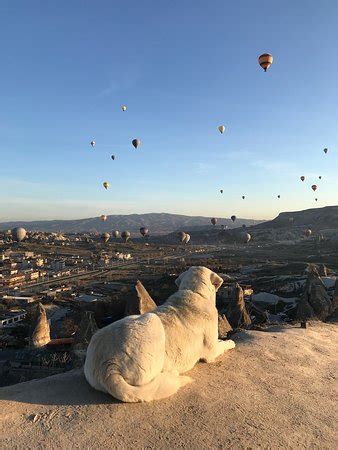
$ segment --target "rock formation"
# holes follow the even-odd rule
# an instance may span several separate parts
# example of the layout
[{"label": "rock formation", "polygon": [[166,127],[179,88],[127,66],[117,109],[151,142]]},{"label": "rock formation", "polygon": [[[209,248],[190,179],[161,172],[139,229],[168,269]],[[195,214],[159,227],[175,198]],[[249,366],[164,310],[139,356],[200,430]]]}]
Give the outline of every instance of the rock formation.
[{"label": "rock formation", "polygon": [[327,266],[326,268],[325,264],[320,264],[318,268],[318,272],[321,277],[327,277],[328,275],[327,270]]},{"label": "rock formation", "polygon": [[248,328],[251,324],[251,320],[249,315],[246,309],[243,290],[240,285],[236,283],[233,290],[233,293],[226,306],[226,315],[230,325],[233,329],[240,328]]},{"label": "rock formation", "polygon": [[333,310],[333,306],[330,298],[320,277],[316,267],[311,267],[309,270],[309,274],[306,282],[304,291],[297,309],[297,319],[302,322],[315,318],[325,321],[332,312]]},{"label": "rock formation", "polygon": [[153,310],[157,307],[156,303],[153,300],[141,282],[138,280],[135,286],[136,292],[137,295],[128,297],[125,310],[125,315],[144,314]]},{"label": "rock formation", "polygon": [[73,366],[80,367],[84,364],[87,348],[91,338],[98,328],[94,318],[94,313],[90,311],[85,311],[76,334],[75,334],[71,352],[72,352],[72,356]]},{"label": "rock formation", "polygon": [[225,339],[228,337],[228,333],[232,331],[233,330],[227,319],[225,315],[219,313],[218,316],[218,335],[219,339]]},{"label": "rock formation", "polygon": [[37,307],[36,315],[33,326],[33,331],[31,337],[31,345],[35,348],[39,348],[45,346],[50,340],[50,328],[49,323],[47,319],[46,312],[44,307],[40,302]]}]

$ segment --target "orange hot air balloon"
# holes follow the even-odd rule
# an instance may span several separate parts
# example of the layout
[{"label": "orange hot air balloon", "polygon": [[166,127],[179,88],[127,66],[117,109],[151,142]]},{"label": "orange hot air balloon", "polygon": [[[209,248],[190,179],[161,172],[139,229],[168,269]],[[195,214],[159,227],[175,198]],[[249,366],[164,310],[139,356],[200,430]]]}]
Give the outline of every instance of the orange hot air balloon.
[{"label": "orange hot air balloon", "polygon": [[312,185],[312,187],[311,187],[314,192],[317,190],[317,185]]},{"label": "orange hot air balloon", "polygon": [[215,218],[211,218],[211,222],[213,226],[214,225],[215,226],[217,222],[217,219]]},{"label": "orange hot air balloon", "polygon": [[224,125],[220,125],[218,128],[218,130],[219,130],[221,134],[223,134],[225,130],[225,126]]},{"label": "orange hot air balloon", "polygon": [[273,62],[273,57],[271,54],[265,53],[261,55],[260,55],[258,59],[258,61],[260,65],[264,70],[266,72]]},{"label": "orange hot air balloon", "polygon": [[301,176],[300,178],[302,182],[305,180],[305,176]]}]

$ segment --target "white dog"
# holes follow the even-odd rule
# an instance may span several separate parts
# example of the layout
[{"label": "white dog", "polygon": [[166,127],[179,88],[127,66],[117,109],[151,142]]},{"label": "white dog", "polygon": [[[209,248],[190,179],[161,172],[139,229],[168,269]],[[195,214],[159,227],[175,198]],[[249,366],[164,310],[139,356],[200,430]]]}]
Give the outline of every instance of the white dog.
[{"label": "white dog", "polygon": [[225,351],[235,347],[233,340],[218,341],[218,314],[215,306],[216,292],[223,282],[217,274],[204,267],[192,267],[177,278],[176,283],[180,288],[164,304],[149,313],[127,317],[97,331],[92,338],[88,347],[84,370],[86,379],[93,388],[110,394],[114,397],[125,402],[143,402],[161,399],[172,395],[182,386],[192,381],[191,377],[179,375],[189,370],[200,360],[211,362]]}]

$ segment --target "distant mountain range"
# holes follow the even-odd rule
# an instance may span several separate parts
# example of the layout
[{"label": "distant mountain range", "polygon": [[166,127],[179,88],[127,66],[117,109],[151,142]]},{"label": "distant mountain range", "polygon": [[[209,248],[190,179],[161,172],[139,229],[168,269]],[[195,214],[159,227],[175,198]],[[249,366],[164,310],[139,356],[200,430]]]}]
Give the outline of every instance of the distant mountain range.
[{"label": "distant mountain range", "polygon": [[[150,213],[146,214],[114,215],[107,216],[107,220],[103,221],[98,217],[73,220],[63,220],[25,221],[16,221],[0,223],[0,230],[5,230],[17,227],[23,227],[29,231],[61,232],[64,233],[89,232],[97,231],[99,232],[110,231],[115,229],[120,231],[127,230],[133,233],[139,233],[139,227],[148,227],[151,235],[161,235],[170,233],[177,230],[187,231],[188,230],[197,230],[212,226],[210,221],[211,217],[196,216],[192,216],[164,213]],[[226,225],[230,228],[238,227],[244,224],[248,226],[255,225],[263,221],[248,219],[237,219],[234,224],[230,219],[217,218],[217,225]]]}]

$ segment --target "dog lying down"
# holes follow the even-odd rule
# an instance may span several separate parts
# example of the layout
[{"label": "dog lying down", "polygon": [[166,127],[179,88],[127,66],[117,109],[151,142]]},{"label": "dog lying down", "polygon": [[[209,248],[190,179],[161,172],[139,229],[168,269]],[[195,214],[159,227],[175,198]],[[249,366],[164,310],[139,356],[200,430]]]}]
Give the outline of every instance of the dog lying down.
[{"label": "dog lying down", "polygon": [[129,316],[97,331],[89,343],[84,369],[86,379],[93,388],[107,393],[124,402],[147,402],[165,398],[177,392],[179,388],[192,381],[191,377],[179,375],[193,368],[198,361],[212,362],[225,351],[234,348],[235,344],[232,340],[222,341],[218,340],[218,313],[215,305],[216,293],[223,281],[217,274],[204,267],[191,267],[176,279],[179,290],[164,303],[148,314]]}]

